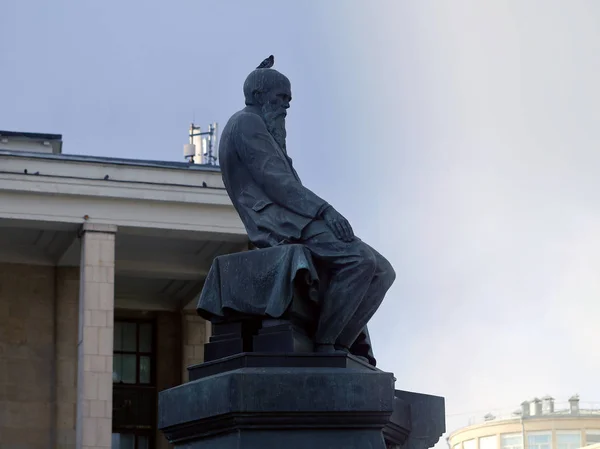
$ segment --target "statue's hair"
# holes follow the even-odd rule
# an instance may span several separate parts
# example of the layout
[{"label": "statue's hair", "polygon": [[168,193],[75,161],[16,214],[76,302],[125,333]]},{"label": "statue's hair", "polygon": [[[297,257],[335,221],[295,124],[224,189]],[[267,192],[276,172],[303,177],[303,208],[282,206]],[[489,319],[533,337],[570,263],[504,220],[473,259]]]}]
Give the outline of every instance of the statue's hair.
[{"label": "statue's hair", "polygon": [[246,105],[250,106],[255,104],[255,93],[263,93],[272,89],[275,85],[279,85],[284,83],[289,84],[289,79],[284,75],[274,69],[268,68],[254,69],[247,77],[243,86],[243,91]]}]

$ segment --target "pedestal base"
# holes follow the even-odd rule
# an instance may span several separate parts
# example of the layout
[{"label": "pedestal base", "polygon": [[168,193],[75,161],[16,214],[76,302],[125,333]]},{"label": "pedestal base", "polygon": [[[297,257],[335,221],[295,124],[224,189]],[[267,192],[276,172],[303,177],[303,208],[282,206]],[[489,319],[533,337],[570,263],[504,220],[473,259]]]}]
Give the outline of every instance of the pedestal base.
[{"label": "pedestal base", "polygon": [[[159,393],[159,427],[176,448],[195,449],[364,449],[386,449],[382,430],[388,422],[394,407],[394,376],[354,361],[345,365],[353,368],[297,366],[244,367],[207,376]],[[306,359],[301,364],[306,365]]]},{"label": "pedestal base", "polygon": [[380,430],[359,430],[353,429],[346,431],[336,430],[303,430],[241,430],[221,436],[192,441],[182,445],[175,444],[175,448],[196,449],[343,449],[387,449]]}]

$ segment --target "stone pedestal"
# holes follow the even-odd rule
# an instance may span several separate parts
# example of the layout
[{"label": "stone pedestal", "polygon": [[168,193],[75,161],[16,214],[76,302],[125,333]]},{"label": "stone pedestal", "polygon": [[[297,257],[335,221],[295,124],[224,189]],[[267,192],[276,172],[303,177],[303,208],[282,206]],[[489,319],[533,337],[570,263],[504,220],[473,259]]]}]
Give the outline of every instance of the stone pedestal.
[{"label": "stone pedestal", "polygon": [[444,432],[444,398],[394,390],[394,375],[375,369],[367,329],[352,349],[352,355],[345,352],[315,353],[313,339],[319,316],[319,280],[310,256],[302,245],[283,245],[278,247],[217,257],[213,263],[198,303],[198,314],[212,323],[212,335],[204,347],[204,363],[189,368],[189,383],[161,392],[159,396],[159,428],[177,449],[426,449],[432,447]]},{"label": "stone pedestal", "polygon": [[176,448],[195,449],[365,449],[386,449],[383,430],[388,423],[394,409],[395,395],[393,374],[382,372],[346,354],[277,354],[244,353],[191,367],[189,383],[161,392],[159,399],[159,427]]}]

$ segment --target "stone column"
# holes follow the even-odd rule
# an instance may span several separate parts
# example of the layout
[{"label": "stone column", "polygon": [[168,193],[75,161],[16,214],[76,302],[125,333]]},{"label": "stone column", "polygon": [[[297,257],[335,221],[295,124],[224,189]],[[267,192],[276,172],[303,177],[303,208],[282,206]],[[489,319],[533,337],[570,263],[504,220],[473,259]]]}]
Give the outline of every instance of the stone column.
[{"label": "stone column", "polygon": [[184,311],[182,315],[182,383],[185,383],[189,381],[188,371],[187,368],[192,365],[204,362],[204,347],[207,321],[197,315],[193,312]]},{"label": "stone column", "polygon": [[79,306],[78,363],[77,400],[76,449],[111,448],[112,420],[112,383],[114,304],[114,275],[116,226],[85,223],[80,232],[81,244]]}]

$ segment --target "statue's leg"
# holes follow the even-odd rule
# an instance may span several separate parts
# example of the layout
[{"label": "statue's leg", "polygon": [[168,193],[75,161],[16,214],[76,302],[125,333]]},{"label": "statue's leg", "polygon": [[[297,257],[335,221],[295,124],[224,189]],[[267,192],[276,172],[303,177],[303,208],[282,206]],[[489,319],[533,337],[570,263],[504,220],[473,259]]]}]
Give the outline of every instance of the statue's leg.
[{"label": "statue's leg", "polygon": [[315,221],[304,230],[302,242],[311,253],[319,265],[327,269],[329,276],[328,286],[320,306],[320,313],[315,340],[317,345],[334,345],[356,313],[369,289],[377,267],[377,259],[372,250],[358,238],[351,242],[344,242],[337,239],[323,221]]},{"label": "statue's leg", "polygon": [[350,348],[356,341],[368,322],[375,313],[381,304],[387,292],[395,280],[395,271],[389,262],[373,248],[369,247],[375,256],[377,261],[375,273],[371,281],[368,289],[362,301],[338,339],[338,344]]},{"label": "statue's leg", "polygon": [[358,337],[349,349],[348,351],[352,354],[367,360],[372,366],[376,366],[376,360],[373,353],[370,337],[367,326],[361,331]]}]

